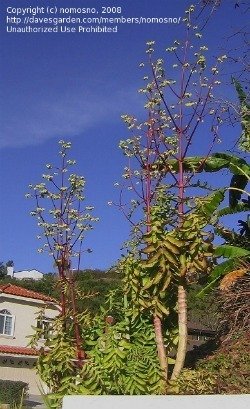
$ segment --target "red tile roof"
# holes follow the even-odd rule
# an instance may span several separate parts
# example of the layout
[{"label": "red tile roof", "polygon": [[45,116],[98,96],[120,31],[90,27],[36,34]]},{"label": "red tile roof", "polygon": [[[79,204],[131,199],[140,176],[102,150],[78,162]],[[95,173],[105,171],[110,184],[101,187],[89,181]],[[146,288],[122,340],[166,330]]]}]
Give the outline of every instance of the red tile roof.
[{"label": "red tile roof", "polygon": [[26,347],[11,346],[5,345],[0,345],[0,353],[9,354],[23,355],[36,356],[38,355],[38,351],[32,348]]},{"label": "red tile roof", "polygon": [[14,295],[22,297],[35,299],[40,300],[47,302],[51,302],[56,303],[58,302],[54,299],[46,295],[30,290],[11,284],[3,284],[5,285],[0,285],[0,294],[3,293],[11,295]]}]

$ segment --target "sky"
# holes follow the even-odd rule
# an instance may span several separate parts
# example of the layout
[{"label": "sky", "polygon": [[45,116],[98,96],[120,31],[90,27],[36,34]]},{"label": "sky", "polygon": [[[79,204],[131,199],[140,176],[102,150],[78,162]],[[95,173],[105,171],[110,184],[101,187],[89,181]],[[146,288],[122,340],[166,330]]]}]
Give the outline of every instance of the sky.
[{"label": "sky", "polygon": [[[82,257],[81,268],[109,269],[120,257],[122,244],[128,237],[130,227],[119,210],[109,206],[108,202],[117,199],[119,193],[113,184],[120,179],[126,161],[118,147],[119,141],[128,137],[128,132],[121,119],[121,114],[145,115],[143,98],[137,91],[142,85],[142,74],[139,68],[140,61],[145,60],[145,43],[150,40],[156,40],[157,53],[167,59],[165,50],[183,31],[183,23],[153,24],[120,24],[116,33],[88,33],[84,32],[62,33],[15,33],[6,31],[6,17],[17,17],[16,8],[41,7],[75,8],[94,7],[99,11],[98,16],[151,17],[182,17],[191,0],[180,0],[116,0],[68,0],[46,1],[2,0],[0,8],[1,15],[0,42],[0,185],[0,261],[14,260],[15,271],[36,269],[44,273],[53,271],[53,263],[49,256],[38,254],[39,241],[35,239],[39,232],[35,220],[29,214],[33,206],[25,197],[29,184],[39,182],[46,163],[54,163],[57,157],[58,141],[62,139],[72,142],[72,156],[77,162],[76,171],[86,178],[86,203],[95,207],[94,214],[100,218],[93,231],[89,232],[85,245],[94,251]],[[244,1],[236,9],[232,0],[225,0],[209,22],[204,33],[204,43],[208,44],[210,57],[216,54],[225,47],[240,47],[235,36],[228,40],[228,36],[240,29],[247,23]],[[237,131],[233,128],[227,130],[227,137],[232,139]],[[225,86],[222,90],[227,90],[227,97],[235,97],[233,90]],[[101,13],[110,10],[105,7],[114,7],[118,14]],[[34,17],[52,17],[45,13]],[[9,23],[9,26],[17,27],[17,23]],[[22,17],[33,15],[27,12]]]}]

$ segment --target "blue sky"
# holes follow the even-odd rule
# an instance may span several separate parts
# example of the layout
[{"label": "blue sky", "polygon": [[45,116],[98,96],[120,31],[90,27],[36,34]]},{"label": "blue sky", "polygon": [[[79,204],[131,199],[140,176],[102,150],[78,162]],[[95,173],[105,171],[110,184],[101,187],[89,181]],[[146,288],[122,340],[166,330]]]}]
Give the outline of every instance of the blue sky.
[{"label": "blue sky", "polygon": [[[119,211],[107,205],[108,201],[116,199],[118,194],[113,185],[119,178],[126,163],[118,146],[119,140],[128,137],[128,133],[120,118],[123,113],[131,113],[143,116],[144,99],[136,91],[142,84],[142,74],[138,67],[145,55],[145,43],[149,40],[156,40],[158,55],[165,57],[165,49],[182,33],[182,24],[121,25],[117,33],[74,33],[70,34],[56,33],[5,33],[6,7],[19,7],[57,5],[61,7],[85,7],[120,6],[124,17],[181,17],[190,1],[156,0],[98,1],[58,0],[54,2],[11,0],[1,0],[1,46],[0,127],[0,190],[1,194],[0,209],[0,260],[5,262],[10,259],[14,260],[16,270],[35,268],[43,272],[53,271],[50,257],[36,253],[39,243],[36,239],[38,232],[34,218],[28,216],[33,204],[24,198],[28,184],[39,181],[44,170],[44,164],[55,162],[58,149],[57,143],[59,139],[70,140],[72,144],[72,155],[77,161],[77,171],[85,176],[87,181],[86,192],[86,203],[95,206],[95,215],[100,216],[100,221],[88,236],[85,247],[92,247],[93,253],[82,258],[82,267],[108,268],[120,257],[122,243],[128,238],[129,226]],[[243,6],[235,9],[232,2],[225,1],[208,26],[204,35],[204,43],[208,44],[210,56],[218,54],[218,48],[229,45],[226,36],[246,24],[247,18],[243,12]],[[234,129],[226,131],[232,138],[235,133]]]}]

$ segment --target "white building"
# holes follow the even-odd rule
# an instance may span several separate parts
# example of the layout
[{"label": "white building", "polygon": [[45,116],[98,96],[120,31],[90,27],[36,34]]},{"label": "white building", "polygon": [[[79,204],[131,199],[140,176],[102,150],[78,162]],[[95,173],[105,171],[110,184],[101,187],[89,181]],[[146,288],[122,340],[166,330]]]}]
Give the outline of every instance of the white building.
[{"label": "white building", "polygon": [[15,272],[14,271],[13,267],[7,267],[7,275],[17,279],[28,279],[39,280],[43,278],[43,273],[39,272],[39,271],[34,269],[30,270],[26,270]]},{"label": "white building", "polygon": [[[9,380],[17,380],[27,382],[29,386],[29,393],[34,394],[40,394],[39,389],[41,382],[34,368],[38,355],[38,350],[32,348],[28,346],[29,339],[26,337],[35,333],[32,327],[43,326],[48,327],[50,320],[54,318],[59,313],[59,308],[55,300],[50,297],[43,294],[10,284],[0,285],[0,379]],[[38,319],[38,312],[44,307],[44,312],[43,319]],[[42,338],[39,342],[41,347],[45,344]]]}]

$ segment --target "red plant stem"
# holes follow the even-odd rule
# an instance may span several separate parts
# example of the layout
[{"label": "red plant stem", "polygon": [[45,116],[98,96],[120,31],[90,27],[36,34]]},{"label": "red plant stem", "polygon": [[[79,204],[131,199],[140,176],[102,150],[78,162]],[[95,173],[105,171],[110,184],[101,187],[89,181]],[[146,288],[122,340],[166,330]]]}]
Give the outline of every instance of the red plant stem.
[{"label": "red plant stem", "polygon": [[161,368],[165,381],[167,381],[168,375],[168,361],[166,358],[166,351],[164,343],[164,338],[162,332],[162,324],[161,319],[157,316],[155,315],[153,319],[155,332],[157,349]]},{"label": "red plant stem", "polygon": [[150,221],[151,193],[151,185],[150,164],[150,151],[151,141],[153,133],[152,124],[152,114],[150,110],[149,115],[149,123],[147,137],[147,153],[146,174],[146,185],[145,189],[146,195],[145,199],[146,205],[146,229],[148,233],[151,230]]},{"label": "red plant stem", "polygon": [[[146,194],[145,200],[146,202],[146,223],[147,221],[146,230],[148,233],[151,229],[151,201],[153,196],[151,192],[151,174],[150,151],[152,139],[154,138],[153,120],[152,116],[152,112],[150,110],[149,115],[149,123],[147,137],[147,152],[146,175],[146,188],[145,186]],[[166,355],[166,351],[164,343],[164,339],[162,331],[162,320],[154,313],[153,319],[153,323],[157,348],[158,357],[160,366],[163,376],[163,377],[167,382],[168,374],[168,363]]]},{"label": "red plant stem", "polygon": [[74,328],[74,333],[76,342],[76,346],[78,362],[80,363],[81,360],[85,358],[85,354],[83,350],[82,349],[82,340],[80,334],[80,330],[78,321],[77,316],[76,295],[75,290],[75,284],[72,271],[70,268],[70,264],[69,251],[66,245],[64,249],[64,254],[63,256],[64,260],[65,272],[66,280],[68,284],[70,292],[70,298],[72,309],[73,320]]},{"label": "red plant stem", "polygon": [[178,285],[178,316],[179,336],[179,340],[177,352],[175,365],[172,373],[171,380],[178,378],[180,372],[183,367],[185,359],[187,346],[187,312],[186,293],[184,285]]},{"label": "red plant stem", "polygon": [[[65,294],[63,290],[61,290],[60,299],[61,297],[61,312],[63,317],[65,317],[66,313],[66,299]],[[64,281],[63,260],[59,260],[61,261],[60,265],[58,265],[58,268],[59,278]]]},{"label": "red plant stem", "polygon": [[86,357],[85,353],[82,348],[82,337],[81,339],[79,324],[77,318],[77,309],[75,299],[75,288],[74,279],[72,276],[72,271],[70,271],[71,277],[69,281],[71,296],[72,309],[74,326],[75,337],[76,341],[77,353],[78,362],[81,362]]},{"label": "red plant stem", "polygon": [[[70,265],[69,252],[67,246],[63,246],[65,247],[61,253],[60,265],[58,266],[59,276],[62,281],[67,284],[70,292],[69,297],[70,295],[69,304],[71,303],[73,320],[75,341],[76,341],[76,348],[78,363],[79,366],[84,358],[85,360],[85,353],[82,349],[82,342],[79,325],[77,317],[77,310],[75,292],[75,285],[71,270],[70,269]],[[61,301],[62,315],[64,319],[66,316],[66,295],[63,289],[61,292]],[[66,324],[64,321],[64,325]]]},{"label": "red plant stem", "polygon": [[[178,347],[177,349],[176,360],[171,379],[175,379],[179,374],[184,364],[186,354],[187,344],[187,336],[186,303],[185,278],[181,279],[181,277],[178,286],[178,316],[179,338]],[[178,182],[178,210],[179,226],[181,226],[183,222],[184,208],[184,175],[183,160],[185,159],[186,149],[183,153],[183,102],[184,94],[183,94],[185,75],[185,69],[183,64],[181,76],[181,91],[180,110],[179,117],[180,115],[180,120],[178,132],[179,151],[178,152],[179,177]],[[188,35],[185,43],[184,60],[185,64],[186,59],[188,44]]]},{"label": "red plant stem", "polygon": [[178,138],[178,166],[179,170],[178,187],[179,204],[178,205],[179,223],[182,224],[183,215],[184,211],[184,176],[183,161],[185,157],[186,149],[183,153],[183,102],[184,94],[185,72],[185,67],[184,67],[186,60],[188,44],[189,45],[188,36],[185,43],[184,56],[184,61],[182,66],[181,77],[181,89],[180,96],[181,94],[180,105],[179,118],[180,118],[179,122],[179,126],[177,130]]}]

